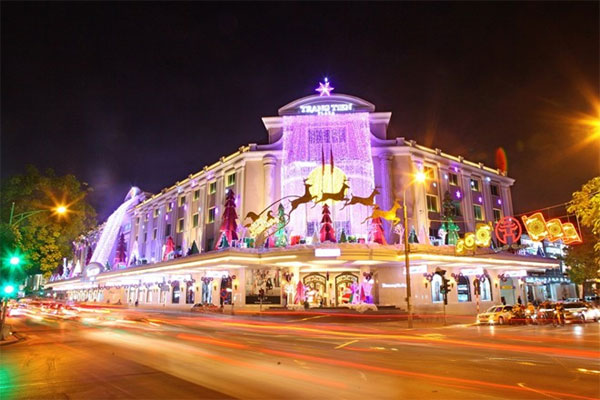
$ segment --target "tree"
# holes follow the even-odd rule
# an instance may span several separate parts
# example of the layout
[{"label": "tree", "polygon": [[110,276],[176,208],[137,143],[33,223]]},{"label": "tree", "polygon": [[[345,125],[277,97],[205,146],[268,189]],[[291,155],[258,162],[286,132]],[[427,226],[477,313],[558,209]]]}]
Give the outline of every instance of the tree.
[{"label": "tree", "polygon": [[454,223],[454,219],[459,215],[459,206],[453,201],[449,191],[445,191],[444,198],[442,204],[442,218],[444,222],[443,225],[444,231],[446,232],[445,239],[448,245],[456,245],[459,237],[458,235],[459,227]]},{"label": "tree", "polygon": [[594,279],[600,277],[598,272],[600,265],[597,261],[597,254],[594,248],[594,240],[585,240],[580,244],[568,246],[566,252],[564,260],[566,265],[570,268],[568,270],[569,278],[575,283],[581,285],[588,279]]},{"label": "tree", "polygon": [[118,240],[117,245],[115,257],[115,265],[122,264],[120,263],[125,264],[126,262],[126,254],[127,246],[125,240],[124,234],[122,233],[121,233]]},{"label": "tree", "polygon": [[329,206],[324,203],[322,211],[322,218],[321,223],[322,225],[320,231],[320,242],[330,241],[336,243],[335,235],[335,231],[333,227],[332,222],[330,215]]},{"label": "tree", "polygon": [[[15,228],[16,239],[9,245],[17,248],[27,255],[24,267],[28,274],[43,272],[48,277],[57,266],[61,264],[64,257],[70,257],[72,253],[72,242],[81,234],[87,231],[95,225],[95,211],[85,198],[92,191],[85,182],[81,182],[73,175],[58,176],[53,170],[49,169],[42,173],[36,168],[28,165],[24,173],[15,175],[5,180],[2,185],[2,196],[0,206],[0,218],[6,226],[10,215],[11,205],[14,201],[14,215],[37,210],[48,210],[48,212],[40,212],[22,220]],[[67,206],[69,212],[64,216],[57,215],[51,210],[60,204]],[[7,229],[3,227],[1,231],[5,233]],[[2,244],[7,245],[3,240]],[[3,248],[3,252],[8,250]]]},{"label": "tree", "polygon": [[285,230],[286,220],[284,206],[280,203],[278,209],[278,215],[277,230],[275,233],[275,245],[278,247],[285,247],[288,242],[287,236]]},{"label": "tree", "polygon": [[194,240],[191,247],[190,248],[187,255],[199,254],[199,250],[195,240]]},{"label": "tree", "polygon": [[581,225],[587,228],[591,231],[591,238],[594,242],[594,249],[596,253],[596,260],[600,265],[600,176],[592,179],[583,185],[580,191],[573,192],[572,201],[567,204],[567,211],[576,215]]},{"label": "tree", "polygon": [[227,192],[225,201],[221,227],[220,226],[221,237],[217,248],[229,247],[234,240],[238,240],[237,231],[237,224],[236,220],[238,217],[235,208],[235,194],[232,189],[227,191]]}]

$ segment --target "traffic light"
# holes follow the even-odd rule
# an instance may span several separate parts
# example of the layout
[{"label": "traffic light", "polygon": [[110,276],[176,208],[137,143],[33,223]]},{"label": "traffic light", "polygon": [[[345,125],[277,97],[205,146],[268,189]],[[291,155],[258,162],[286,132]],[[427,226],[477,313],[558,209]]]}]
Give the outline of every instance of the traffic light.
[{"label": "traffic light", "polygon": [[447,296],[450,291],[451,291],[451,287],[449,285],[449,281],[450,280],[445,277],[446,271],[438,267],[437,269],[436,267],[436,273],[440,275],[442,279],[442,284],[440,288],[440,293],[442,293],[444,298],[444,304],[446,305],[448,304],[447,300]]},{"label": "traffic light", "polygon": [[10,283],[4,283],[2,287],[2,291],[1,296],[4,298],[14,297],[16,294],[16,288],[14,284]]}]

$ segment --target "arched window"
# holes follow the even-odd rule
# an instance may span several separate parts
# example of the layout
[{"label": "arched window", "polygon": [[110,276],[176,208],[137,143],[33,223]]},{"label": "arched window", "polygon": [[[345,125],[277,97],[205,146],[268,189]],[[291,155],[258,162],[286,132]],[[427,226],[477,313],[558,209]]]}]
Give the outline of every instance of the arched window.
[{"label": "arched window", "polygon": [[460,275],[458,279],[457,286],[457,292],[458,302],[467,302],[471,301],[470,283],[468,277],[461,275]]},{"label": "arched window", "polygon": [[492,294],[491,285],[489,277],[485,276],[484,275],[483,280],[480,285],[481,295],[481,301],[492,301]]},{"label": "arched window", "polygon": [[174,304],[178,304],[180,301],[180,286],[179,281],[176,281],[172,283],[172,303]]},{"label": "arched window", "polygon": [[431,283],[432,298],[432,302],[437,303],[438,303],[443,301],[443,296],[441,292],[442,283],[442,279],[441,275],[436,273],[433,276]]}]

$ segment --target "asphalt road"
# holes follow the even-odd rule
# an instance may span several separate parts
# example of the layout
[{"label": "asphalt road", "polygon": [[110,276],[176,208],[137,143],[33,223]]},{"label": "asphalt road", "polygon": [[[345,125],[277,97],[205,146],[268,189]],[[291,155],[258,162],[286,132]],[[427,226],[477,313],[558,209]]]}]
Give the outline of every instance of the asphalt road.
[{"label": "asphalt road", "polygon": [[404,328],[401,322],[387,320],[288,315],[259,317],[197,314],[157,313],[137,310],[121,311],[100,309],[79,314],[78,320],[69,320],[37,315],[10,319],[13,328],[26,339],[0,348],[0,391],[2,399],[115,399],[119,398],[162,399],[206,398],[283,399],[595,399],[600,398],[600,323],[560,327],[544,326],[520,326],[484,327],[467,326]]}]

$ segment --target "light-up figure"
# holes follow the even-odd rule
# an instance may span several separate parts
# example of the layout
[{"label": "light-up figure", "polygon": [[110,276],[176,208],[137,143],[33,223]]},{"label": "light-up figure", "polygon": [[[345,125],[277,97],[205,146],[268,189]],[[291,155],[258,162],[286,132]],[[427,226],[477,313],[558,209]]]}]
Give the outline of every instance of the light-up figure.
[{"label": "light-up figure", "polygon": [[331,95],[331,91],[333,91],[334,87],[331,87],[329,83],[327,76],[325,79],[324,77],[324,83],[319,83],[319,87],[314,90],[318,92],[319,92],[319,96],[329,96]]}]

